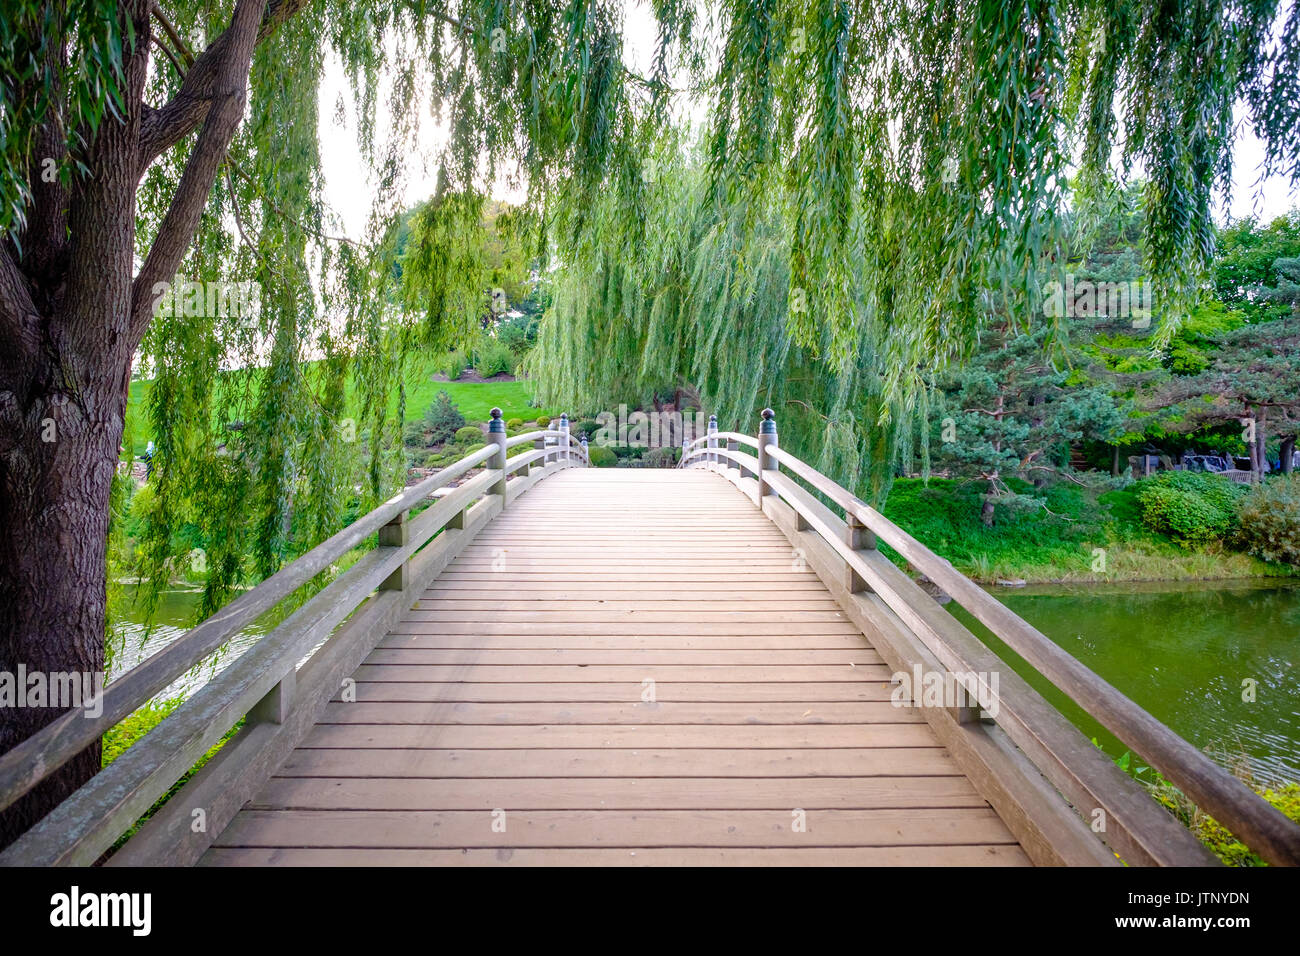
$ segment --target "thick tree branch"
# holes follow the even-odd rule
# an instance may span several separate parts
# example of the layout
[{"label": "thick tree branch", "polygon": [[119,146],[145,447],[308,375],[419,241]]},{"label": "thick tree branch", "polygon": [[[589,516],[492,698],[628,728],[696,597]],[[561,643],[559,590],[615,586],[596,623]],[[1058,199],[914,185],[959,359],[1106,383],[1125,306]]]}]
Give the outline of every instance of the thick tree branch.
[{"label": "thick tree branch", "polygon": [[[180,89],[168,103],[157,109],[146,108],[142,122],[137,170],[140,177],[158,156],[184,139],[204,122],[212,105],[216,86],[222,74],[222,65],[227,61],[234,25],[232,17],[232,24],[197,58],[185,76]],[[269,0],[253,41],[258,44],[273,34],[283,23],[306,6],[307,0]],[[159,17],[167,31],[165,17]]]},{"label": "thick tree branch", "polygon": [[[129,334],[133,345],[139,343],[151,318],[154,284],[172,280],[191,242],[232,138],[243,118],[252,54],[260,35],[267,0],[240,0],[233,13],[230,27],[196,61],[182,86],[182,94],[195,76],[202,73],[202,86],[207,102],[203,110],[202,129],[145,263],[133,284]],[[289,6],[289,0],[279,6]]]}]

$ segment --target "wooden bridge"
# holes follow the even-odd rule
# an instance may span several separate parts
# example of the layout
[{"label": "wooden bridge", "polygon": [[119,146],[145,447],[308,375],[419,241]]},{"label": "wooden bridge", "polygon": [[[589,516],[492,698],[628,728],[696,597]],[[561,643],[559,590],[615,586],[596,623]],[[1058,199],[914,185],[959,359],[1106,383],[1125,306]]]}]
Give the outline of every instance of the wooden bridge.
[{"label": "wooden bridge", "polygon": [[[437,864],[937,864],[1202,865],[1216,862],[1193,836],[876,546],[882,542],[949,593],[1011,648],[1271,863],[1300,863],[1300,828],[862,501],[779,447],[770,410],[755,436],[715,430],[687,445],[680,469],[589,469],[585,448],[570,441],[567,425],[508,438],[495,409],[488,446],[412,487],[309,552],[108,686],[99,718],[68,712],[0,759],[0,807],[7,806],[258,618],[376,536],[378,543],[0,855],[6,865],[93,864],[116,846],[106,865]],[[235,726],[239,731],[136,830],[137,821]]]}]

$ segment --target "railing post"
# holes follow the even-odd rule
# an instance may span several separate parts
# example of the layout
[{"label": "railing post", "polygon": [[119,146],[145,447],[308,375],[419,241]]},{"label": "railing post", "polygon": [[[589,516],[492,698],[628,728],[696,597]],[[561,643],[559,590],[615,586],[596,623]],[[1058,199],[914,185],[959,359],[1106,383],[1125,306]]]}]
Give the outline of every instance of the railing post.
[{"label": "railing post", "polygon": [[762,412],[762,420],[757,437],[757,455],[758,507],[762,510],[762,497],[773,493],[764,478],[764,472],[778,468],[777,463],[770,458],[767,452],[768,446],[778,446],[778,440],[773,409],[765,408]]},{"label": "railing post", "polygon": [[570,444],[569,421],[566,413],[562,413],[560,419],[559,434],[560,432],[560,460],[567,463],[570,459]]},{"label": "railing post", "polygon": [[[380,528],[378,534],[378,546],[383,547],[404,547],[409,541],[408,511],[402,511],[388,523]],[[405,561],[379,585],[379,590],[406,590],[407,584],[409,561]]]},{"label": "railing post", "polygon": [[[710,415],[707,428],[707,447],[715,450],[718,446],[718,442],[716,437],[717,429],[717,422],[716,415]],[[716,465],[718,461],[718,457],[715,451],[707,456],[707,460],[712,464]]]},{"label": "railing post", "polygon": [[542,450],[544,453],[543,458],[530,464],[529,473],[534,470],[543,469],[546,465],[546,437],[544,435],[533,440],[533,444],[534,450]]},{"label": "railing post", "polygon": [[586,435],[584,434],[581,439],[581,445],[583,454],[582,459],[583,467],[590,467],[589,454],[588,439]]},{"label": "railing post", "polygon": [[[845,514],[846,522],[845,538],[847,546],[854,551],[875,550],[877,543],[875,535],[852,511]],[[871,589],[850,563],[846,562],[846,575],[845,584],[848,591],[853,594]]]},{"label": "railing post", "polygon": [[559,443],[559,422],[553,419],[547,426],[548,435],[544,437],[543,441],[550,442],[547,446],[547,453],[543,460],[543,465],[548,465],[553,461],[559,461],[558,453]]},{"label": "railing post", "polygon": [[246,724],[256,724],[260,723],[283,724],[292,708],[296,687],[296,668],[292,670],[247,712],[245,719]]},{"label": "railing post", "polygon": [[506,502],[507,473],[506,475],[507,439],[505,424],[502,418],[502,412],[499,407],[491,408],[491,420],[489,424],[489,441],[497,444],[497,453],[491,458],[491,467],[500,471],[500,475],[492,488],[492,493],[501,496],[503,509]]}]

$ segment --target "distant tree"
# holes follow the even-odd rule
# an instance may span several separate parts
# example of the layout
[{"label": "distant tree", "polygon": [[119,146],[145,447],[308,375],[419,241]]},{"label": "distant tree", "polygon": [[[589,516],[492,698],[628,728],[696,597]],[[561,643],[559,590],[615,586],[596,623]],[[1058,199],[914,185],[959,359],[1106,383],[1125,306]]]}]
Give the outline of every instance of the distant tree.
[{"label": "distant tree", "polygon": [[425,412],[424,421],[429,441],[434,444],[442,444],[452,439],[458,430],[466,425],[466,420],[446,390],[440,390],[434,401]]},{"label": "distant tree", "polygon": [[1006,481],[1012,477],[1040,484],[1069,471],[1070,443],[1086,438],[1115,443],[1124,433],[1125,410],[1104,385],[1073,383],[1071,370],[1055,368],[1044,356],[1045,328],[1031,334],[994,334],[988,347],[976,355],[967,366],[940,383],[937,411],[932,419],[937,425],[937,444],[931,437],[934,464],[954,475],[988,482],[981,509],[981,521],[991,526],[998,502],[1010,507],[1042,507],[1041,499],[1015,492]]},{"label": "distant tree", "polygon": [[1217,252],[1213,270],[1216,296],[1223,302],[1246,311],[1255,322],[1280,317],[1291,312],[1297,301],[1297,285],[1300,279],[1300,211],[1295,209],[1264,227],[1251,217],[1231,224],[1219,231]]},{"label": "distant tree", "polygon": [[1209,425],[1238,422],[1250,456],[1252,471],[1259,475],[1267,471],[1266,443],[1271,433],[1280,439],[1279,451],[1283,470],[1288,472],[1300,424],[1300,315],[1247,325],[1213,336],[1214,354],[1209,366],[1197,375],[1171,379],[1159,398],[1161,406],[1178,409],[1183,430],[1190,431]]}]

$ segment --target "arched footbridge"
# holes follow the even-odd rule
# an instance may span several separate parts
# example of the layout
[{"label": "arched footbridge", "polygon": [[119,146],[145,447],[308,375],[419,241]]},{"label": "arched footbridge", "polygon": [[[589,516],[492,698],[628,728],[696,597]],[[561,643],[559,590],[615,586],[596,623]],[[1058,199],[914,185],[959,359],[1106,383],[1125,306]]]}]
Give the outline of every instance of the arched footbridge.
[{"label": "arched footbridge", "polygon": [[[889,520],[780,446],[770,411],[755,435],[715,430],[687,445],[679,469],[593,469],[565,425],[509,438],[495,409],[487,445],[367,514],[106,686],[98,718],[70,711],[0,758],[0,808],[9,804],[355,548],[378,543],[225,667],[139,741],[0,854],[3,864],[93,864],[116,846],[106,865],[639,864],[1206,865],[1216,861],[1169,813],[879,548],[885,544],[987,626],[1000,640],[1270,863],[1300,863],[1300,828]],[[194,764],[238,727],[197,773]]]}]

